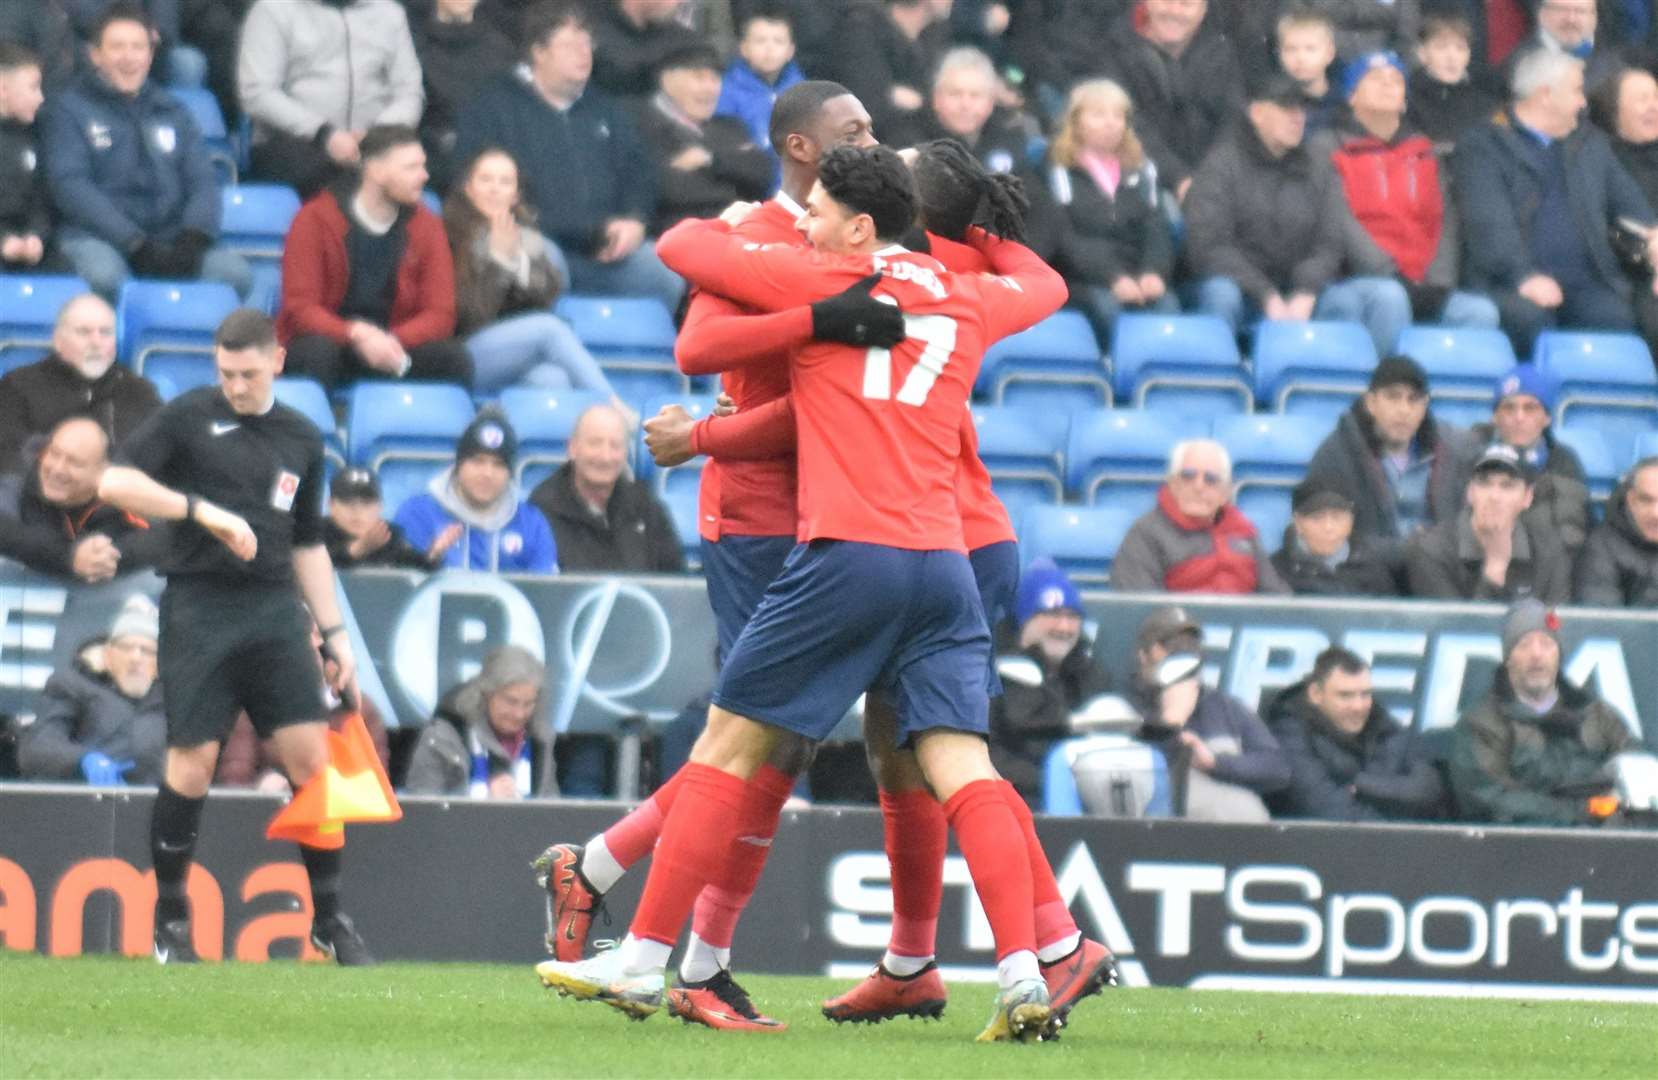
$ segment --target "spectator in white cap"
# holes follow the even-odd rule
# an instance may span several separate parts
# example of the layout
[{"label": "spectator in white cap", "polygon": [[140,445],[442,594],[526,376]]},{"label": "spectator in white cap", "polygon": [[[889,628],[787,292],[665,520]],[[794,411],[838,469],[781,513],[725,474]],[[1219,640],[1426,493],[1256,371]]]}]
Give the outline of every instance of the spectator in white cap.
[{"label": "spectator in white cap", "polygon": [[1533,503],[1524,516],[1528,526],[1550,530],[1558,536],[1570,557],[1575,557],[1588,534],[1590,497],[1585,469],[1574,449],[1556,439],[1550,427],[1555,388],[1547,375],[1532,364],[1520,363],[1498,380],[1494,391],[1492,420],[1472,427],[1471,433],[1483,446],[1498,442],[1514,448],[1536,475]]},{"label": "spectator in white cap", "polygon": [[1617,808],[1605,800],[1614,786],[1609,762],[1618,753],[1640,747],[1618,710],[1563,678],[1559,618],[1541,602],[1529,599],[1513,605],[1502,626],[1503,663],[1486,698],[1458,719],[1452,738],[1449,774],[1460,817],[1466,820],[1538,825],[1579,825],[1607,819]]},{"label": "spectator in white cap", "polygon": [[82,778],[94,785],[156,784],[162,774],[165,755],[165,721],[157,665],[158,612],[154,603],[142,593],[129,597],[112,622],[107,638],[83,645],[67,668],[54,672],[43,691],[35,721],[23,729],[18,749],[20,771],[26,779],[60,781]]}]

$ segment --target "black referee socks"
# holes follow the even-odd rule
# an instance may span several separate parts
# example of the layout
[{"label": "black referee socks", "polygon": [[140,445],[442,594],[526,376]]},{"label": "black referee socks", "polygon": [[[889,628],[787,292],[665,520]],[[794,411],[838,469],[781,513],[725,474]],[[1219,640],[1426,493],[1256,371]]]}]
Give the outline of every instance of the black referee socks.
[{"label": "black referee socks", "polygon": [[188,918],[189,910],[185,893],[185,879],[196,842],[205,797],[189,798],[177,793],[163,781],[159,786],[151,820],[150,843],[158,893],[156,920],[158,924]]},{"label": "black referee socks", "polygon": [[309,879],[315,922],[324,922],[338,913],[339,907],[338,895],[342,854],[341,849],[321,849],[299,844],[299,851]]}]

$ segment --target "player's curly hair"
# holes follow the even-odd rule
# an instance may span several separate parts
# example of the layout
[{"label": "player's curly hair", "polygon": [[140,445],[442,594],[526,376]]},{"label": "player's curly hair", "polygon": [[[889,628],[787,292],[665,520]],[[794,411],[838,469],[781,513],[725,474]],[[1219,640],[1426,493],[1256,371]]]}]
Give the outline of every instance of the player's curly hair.
[{"label": "player's curly hair", "polygon": [[822,155],[819,168],[819,180],[828,196],[858,213],[867,213],[873,220],[878,238],[885,240],[898,240],[915,222],[917,201],[914,182],[909,169],[894,150],[880,146],[866,148],[836,147]]},{"label": "player's curly hair", "polygon": [[970,225],[979,224],[998,237],[1022,242],[1025,237],[1025,217],[1031,204],[1018,177],[989,172],[959,141],[946,137],[920,145],[913,169],[925,227],[932,232],[950,239],[960,240]]}]

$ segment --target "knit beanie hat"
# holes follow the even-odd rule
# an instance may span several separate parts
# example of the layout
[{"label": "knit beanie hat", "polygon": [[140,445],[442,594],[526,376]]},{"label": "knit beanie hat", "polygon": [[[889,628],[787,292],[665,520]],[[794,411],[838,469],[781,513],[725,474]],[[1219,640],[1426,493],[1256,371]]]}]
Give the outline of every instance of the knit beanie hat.
[{"label": "knit beanie hat", "polygon": [[456,464],[479,454],[493,455],[502,461],[509,470],[513,467],[517,449],[517,436],[504,414],[498,409],[492,407],[481,410],[461,435],[456,448]]},{"label": "knit beanie hat", "polygon": [[1051,558],[1042,557],[1033,561],[1022,575],[1017,593],[1014,612],[1017,623],[1022,627],[1034,614],[1064,609],[1081,613],[1083,609],[1079,591],[1063,571]]},{"label": "knit beanie hat", "polygon": [[1345,65],[1342,75],[1342,100],[1350,100],[1358,86],[1371,71],[1380,67],[1394,67],[1403,77],[1406,73],[1404,61],[1395,51],[1377,50],[1356,57]]},{"label": "knit beanie hat", "polygon": [[127,599],[110,626],[108,640],[113,641],[126,637],[139,637],[154,641],[159,638],[159,613],[155,604],[145,594],[134,594]]},{"label": "knit beanie hat", "polygon": [[1526,598],[1517,602],[1509,609],[1502,627],[1502,653],[1505,660],[1524,637],[1535,631],[1545,632],[1559,644],[1560,622],[1555,612],[1535,598]]}]

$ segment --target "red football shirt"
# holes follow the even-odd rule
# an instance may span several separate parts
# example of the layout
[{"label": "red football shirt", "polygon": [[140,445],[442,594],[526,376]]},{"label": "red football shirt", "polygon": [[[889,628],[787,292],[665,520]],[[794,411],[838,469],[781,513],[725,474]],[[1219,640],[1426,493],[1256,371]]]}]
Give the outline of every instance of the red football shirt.
[{"label": "red football shirt", "polygon": [[834,295],[877,270],[883,275],[875,294],[891,296],[904,311],[909,337],[895,349],[862,349],[815,341],[796,350],[791,368],[797,432],[802,539],[841,539],[910,549],[965,551],[956,482],[965,410],[986,346],[1053,313],[1068,295],[1061,277],[1022,247],[1016,271],[1003,276],[954,275],[933,258],[892,246],[870,255],[834,256],[787,245],[746,242],[720,221],[686,221],[664,234],[657,248],[665,263],[700,287],[763,311],[780,311]]},{"label": "red football shirt", "polygon": [[[706,540],[718,541],[723,534],[765,536],[794,535],[798,524],[796,458],[792,449],[773,456],[743,460],[711,458],[703,465],[699,493],[699,533]],[[693,297],[676,345],[676,357],[686,374],[721,374],[722,387],[741,411],[751,410],[790,393],[788,347],[782,347],[770,361],[729,368],[720,363],[719,350],[705,348],[705,324],[724,316],[755,314],[721,295],[699,290]],[[745,240],[764,244],[806,244],[803,236],[793,227],[801,209],[781,193],[752,213],[735,232]],[[804,335],[786,325],[775,328],[781,336],[795,340],[810,336],[810,319],[805,315]],[[750,333],[765,334],[767,329],[753,326]],[[798,323],[802,317],[798,312],[792,322]]]}]

